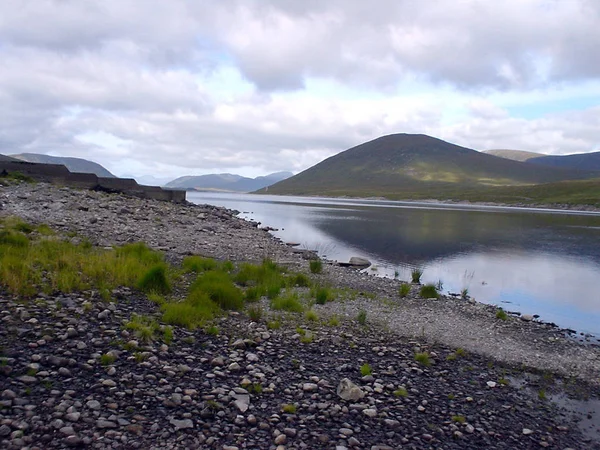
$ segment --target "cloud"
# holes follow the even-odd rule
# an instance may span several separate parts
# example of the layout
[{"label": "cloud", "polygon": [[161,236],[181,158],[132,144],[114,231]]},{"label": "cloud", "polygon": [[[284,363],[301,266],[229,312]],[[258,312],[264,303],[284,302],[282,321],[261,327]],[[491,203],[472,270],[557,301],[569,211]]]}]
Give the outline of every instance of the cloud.
[{"label": "cloud", "polygon": [[[98,161],[117,174],[130,173],[179,175],[236,169],[257,175],[280,170],[302,170],[337,152],[384,134],[399,132],[427,133],[471,148],[514,148],[552,153],[582,152],[600,149],[600,60],[591,57],[600,38],[600,8],[594,0],[508,0],[498,3],[476,0],[462,0],[421,2],[386,0],[371,4],[360,1],[225,0],[219,1],[105,0],[101,2],[68,0],[4,0],[0,5],[0,153],[39,152],[82,157]],[[525,107],[534,112],[527,117],[515,113]]]}]

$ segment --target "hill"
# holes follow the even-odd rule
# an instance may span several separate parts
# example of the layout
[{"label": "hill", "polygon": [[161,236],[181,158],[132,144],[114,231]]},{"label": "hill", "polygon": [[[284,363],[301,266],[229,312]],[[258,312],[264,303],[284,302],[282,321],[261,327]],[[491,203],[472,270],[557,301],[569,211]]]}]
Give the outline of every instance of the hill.
[{"label": "hill", "polygon": [[544,167],[497,157],[459,146],[425,135],[395,134],[382,137],[357,146],[331,157],[295,176],[269,187],[269,194],[352,196],[362,197],[379,196],[391,198],[450,198],[467,190],[486,189],[492,187],[531,185],[569,180],[594,178],[599,176],[599,172]]},{"label": "hill", "polygon": [[529,163],[552,167],[566,168],[582,170],[596,170],[600,171],[600,151],[596,152],[557,156],[546,156],[528,159],[526,163]]},{"label": "hill", "polygon": [[18,159],[10,157],[5,155],[0,154],[0,161],[15,161]]},{"label": "hill", "polygon": [[488,150],[482,152],[494,156],[495,156],[513,160],[523,162],[527,161],[533,158],[548,156],[544,154],[527,151],[518,150],[498,149]]},{"label": "hill", "polygon": [[252,178],[244,177],[239,175],[226,173],[222,174],[212,174],[197,176],[186,176],[180,177],[166,184],[165,187],[183,189],[208,190],[239,192],[250,192],[261,189],[293,176],[292,172],[278,172],[263,176]]},{"label": "hill", "polygon": [[102,166],[95,162],[80,158],[68,157],[58,157],[41,154],[31,153],[22,153],[9,156],[20,160],[34,163],[53,164],[60,164],[66,166],[69,171],[79,173],[93,173],[100,177],[115,178],[115,176]]}]

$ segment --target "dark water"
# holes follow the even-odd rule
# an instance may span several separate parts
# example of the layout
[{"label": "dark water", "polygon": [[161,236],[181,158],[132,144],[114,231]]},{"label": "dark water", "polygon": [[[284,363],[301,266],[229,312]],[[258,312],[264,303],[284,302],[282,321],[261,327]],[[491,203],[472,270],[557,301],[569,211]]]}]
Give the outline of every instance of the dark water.
[{"label": "dark water", "polygon": [[346,261],[352,256],[363,256],[375,263],[368,271],[376,275],[394,277],[396,271],[400,279],[408,281],[412,267],[424,268],[423,282],[442,283],[445,291],[456,292],[466,289],[476,300],[501,306],[506,310],[540,315],[541,320],[600,336],[600,214],[568,214],[563,212],[489,207],[453,206],[382,201],[307,198],[301,197],[259,196],[242,194],[188,193],[188,200],[197,203],[208,203],[242,211],[241,216],[281,230],[273,234],[288,242],[299,242],[302,247],[317,250],[329,259]]}]

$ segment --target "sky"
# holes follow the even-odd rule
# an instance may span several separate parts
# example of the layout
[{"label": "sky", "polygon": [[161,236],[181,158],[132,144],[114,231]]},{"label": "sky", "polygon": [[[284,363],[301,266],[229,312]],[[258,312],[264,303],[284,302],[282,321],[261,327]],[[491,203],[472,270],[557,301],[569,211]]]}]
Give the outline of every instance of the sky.
[{"label": "sky", "polygon": [[155,176],[166,180],[185,175],[228,172],[254,176],[285,170],[299,172],[338,152],[390,133],[423,133],[476,150],[515,149],[555,154],[600,151],[600,0],[327,0],[1,0],[0,5],[0,154],[29,152],[79,157],[96,161],[118,176]]}]

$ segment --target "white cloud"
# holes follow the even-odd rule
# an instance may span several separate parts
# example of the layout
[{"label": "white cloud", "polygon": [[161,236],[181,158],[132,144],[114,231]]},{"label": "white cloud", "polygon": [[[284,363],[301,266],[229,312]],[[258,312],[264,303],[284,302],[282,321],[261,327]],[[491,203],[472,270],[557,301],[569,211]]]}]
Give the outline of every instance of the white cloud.
[{"label": "white cloud", "polygon": [[4,0],[0,5],[0,153],[41,152],[95,159],[116,173],[165,174],[206,173],[226,169],[258,174],[281,170],[302,170],[330,155],[383,134],[398,132],[426,133],[472,148],[511,148],[558,153],[600,151],[600,60],[593,57],[600,39],[600,8],[594,0],[508,0],[501,2],[462,0],[423,2],[388,0],[373,4],[360,1],[225,0],[221,1],[153,0]]}]

